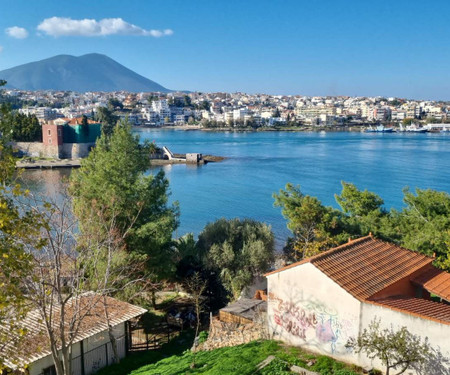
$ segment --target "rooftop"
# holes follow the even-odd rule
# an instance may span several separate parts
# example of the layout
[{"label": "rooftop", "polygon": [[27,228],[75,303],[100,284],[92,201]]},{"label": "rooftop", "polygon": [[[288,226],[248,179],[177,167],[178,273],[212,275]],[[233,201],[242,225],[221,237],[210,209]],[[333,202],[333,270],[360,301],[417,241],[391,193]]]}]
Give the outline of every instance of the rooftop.
[{"label": "rooftop", "polygon": [[450,273],[444,271],[436,268],[432,268],[426,272],[411,279],[414,284],[423,286],[423,288],[445,300],[450,302]]},{"label": "rooftop", "polygon": [[[71,299],[67,304],[65,321],[69,322],[76,314],[83,317],[77,334],[74,343],[78,342],[108,329],[104,314],[103,296],[93,293],[86,293],[81,296]],[[19,361],[28,364],[51,354],[49,339],[45,329],[45,322],[43,322],[41,315],[38,310],[32,310],[21,323],[28,332],[23,340],[18,347],[14,347],[13,338],[9,346],[0,349],[0,355],[4,355],[12,350],[19,354]],[[110,297],[106,297],[106,302],[110,319],[111,326],[115,326],[145,313],[147,310],[142,308]],[[53,305],[53,327],[57,332],[60,321],[58,315],[59,310],[58,305]],[[14,363],[6,363],[7,366],[14,368]],[[0,327],[0,329],[7,329],[7,327]]]},{"label": "rooftop", "polygon": [[450,305],[423,299],[404,296],[395,296],[372,301],[369,302],[393,309],[404,313],[421,317],[437,321],[444,324],[450,324]]},{"label": "rooftop", "polygon": [[370,235],[352,241],[298,262],[266,274],[267,276],[307,263],[311,263],[347,291],[359,300],[365,300],[373,295],[414,272],[432,263],[434,259],[390,243],[375,238]]}]

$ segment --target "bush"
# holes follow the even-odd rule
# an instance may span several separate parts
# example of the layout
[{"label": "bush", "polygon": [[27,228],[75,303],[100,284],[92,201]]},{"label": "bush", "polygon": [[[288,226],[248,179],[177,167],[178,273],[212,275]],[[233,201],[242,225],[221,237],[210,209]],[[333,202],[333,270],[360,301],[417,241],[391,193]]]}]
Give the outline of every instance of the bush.
[{"label": "bush", "polygon": [[198,338],[199,336],[199,344],[203,343],[204,342],[208,339],[209,332],[207,331],[202,331],[201,333],[200,331]]}]

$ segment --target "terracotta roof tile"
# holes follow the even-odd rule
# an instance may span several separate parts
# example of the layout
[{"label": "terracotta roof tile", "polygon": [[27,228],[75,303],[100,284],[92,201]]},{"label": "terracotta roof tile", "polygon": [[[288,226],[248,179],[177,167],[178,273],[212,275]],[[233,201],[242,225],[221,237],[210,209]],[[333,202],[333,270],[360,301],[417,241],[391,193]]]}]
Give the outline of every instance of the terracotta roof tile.
[{"label": "terracotta roof tile", "polygon": [[390,243],[375,238],[371,236],[366,236],[301,261],[267,274],[266,276],[309,262],[315,266],[356,298],[364,300],[394,283],[431,263],[433,259]]},{"label": "terracotta roof tile", "polygon": [[418,285],[422,285],[425,289],[434,294],[446,300],[446,301],[450,301],[450,273],[434,268],[433,268],[428,271],[411,279],[412,282]]},{"label": "terracotta roof tile", "polygon": [[423,299],[404,296],[396,296],[367,302],[379,305],[420,317],[433,320],[445,324],[450,324],[450,305],[448,304],[435,302]]}]

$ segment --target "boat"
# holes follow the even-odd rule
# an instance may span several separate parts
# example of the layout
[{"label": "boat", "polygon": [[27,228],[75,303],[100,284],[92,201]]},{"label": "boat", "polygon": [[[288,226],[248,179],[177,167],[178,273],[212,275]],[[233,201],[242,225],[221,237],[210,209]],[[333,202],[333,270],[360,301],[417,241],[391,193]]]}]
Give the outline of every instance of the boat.
[{"label": "boat", "polygon": [[394,130],[391,126],[391,128],[388,128],[383,125],[380,125],[374,128],[371,126],[365,129],[365,132],[370,133],[390,133],[394,132]]},{"label": "boat", "polygon": [[428,129],[424,127],[417,126],[416,124],[413,124],[406,126],[404,129],[402,124],[400,124],[400,130],[401,132],[418,133],[424,133],[428,132]]}]

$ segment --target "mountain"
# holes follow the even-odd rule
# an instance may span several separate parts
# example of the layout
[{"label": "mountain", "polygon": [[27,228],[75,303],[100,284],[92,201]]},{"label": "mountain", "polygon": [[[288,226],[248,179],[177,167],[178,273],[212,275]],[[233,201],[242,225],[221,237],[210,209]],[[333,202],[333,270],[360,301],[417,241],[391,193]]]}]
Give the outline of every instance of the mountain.
[{"label": "mountain", "polygon": [[102,54],[93,53],[77,57],[69,55],[60,55],[39,61],[29,63],[0,71],[0,78],[8,82],[6,87],[25,90],[53,90],[85,92],[90,91],[114,91],[147,92],[169,92],[170,90],[140,75]]}]

